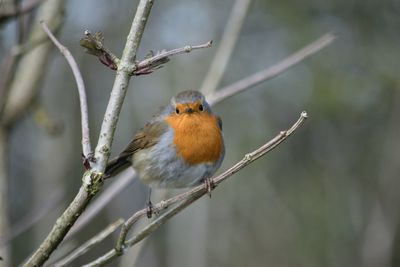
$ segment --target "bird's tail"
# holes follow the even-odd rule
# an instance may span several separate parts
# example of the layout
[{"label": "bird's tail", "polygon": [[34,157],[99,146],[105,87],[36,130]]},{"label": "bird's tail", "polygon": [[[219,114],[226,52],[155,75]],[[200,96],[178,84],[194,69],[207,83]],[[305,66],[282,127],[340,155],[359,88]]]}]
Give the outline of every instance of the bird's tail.
[{"label": "bird's tail", "polygon": [[105,177],[109,177],[117,175],[119,173],[131,165],[131,163],[132,162],[128,161],[126,157],[116,157],[108,162],[108,163],[105,170]]}]

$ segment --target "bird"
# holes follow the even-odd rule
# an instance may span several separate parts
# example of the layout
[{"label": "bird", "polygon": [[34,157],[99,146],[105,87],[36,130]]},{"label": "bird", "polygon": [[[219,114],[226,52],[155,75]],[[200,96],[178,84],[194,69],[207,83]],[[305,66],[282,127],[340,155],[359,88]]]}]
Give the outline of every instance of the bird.
[{"label": "bird", "polygon": [[170,102],[138,131],[130,142],[120,154],[108,162],[105,171],[105,177],[114,176],[131,165],[137,171],[139,179],[149,186],[148,207],[148,215],[150,219],[152,205],[150,200],[151,188],[188,188],[204,183],[209,193],[213,186],[210,179],[220,166],[224,158],[225,152],[224,138],[222,132],[222,119],[213,112],[204,95],[198,91],[188,90],[179,93],[171,98]]}]

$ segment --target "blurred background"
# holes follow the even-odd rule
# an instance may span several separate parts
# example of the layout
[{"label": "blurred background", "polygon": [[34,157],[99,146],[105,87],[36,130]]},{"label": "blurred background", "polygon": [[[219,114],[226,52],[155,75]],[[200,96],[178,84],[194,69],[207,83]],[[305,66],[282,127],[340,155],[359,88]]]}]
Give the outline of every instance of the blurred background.
[{"label": "blurred background", "polygon": [[[306,110],[310,118],[290,139],[275,150],[229,179],[214,191],[211,199],[204,197],[170,221],[146,240],[138,257],[129,252],[109,266],[330,266],[400,266],[400,193],[400,142],[400,89],[399,71],[400,67],[400,2],[393,0],[378,1],[368,0],[304,1],[252,0],[239,37],[219,87],[229,84],[276,63],[327,32],[335,32],[338,37],[333,44],[281,75],[216,105],[214,110],[222,117],[226,147],[226,157],[219,172],[228,168],[248,153],[294,123],[302,110]],[[35,67],[45,72],[33,104],[9,130],[6,144],[6,181],[0,191],[7,193],[9,230],[3,236],[7,237],[12,266],[18,265],[40,244],[57,218],[77,193],[82,175],[80,118],[79,103],[75,82],[69,67],[59,51],[52,47],[47,63]],[[143,58],[150,50],[156,51],[214,40],[214,47],[174,57],[164,67],[150,75],[135,77],[131,80],[113,143],[113,155],[118,154],[142,125],[177,92],[200,87],[213,59],[233,5],[233,0],[166,0],[155,1],[139,51],[139,58]],[[105,44],[120,57],[138,1],[62,0],[63,18],[57,34],[62,43],[69,48],[79,64],[87,87],[92,145],[96,142],[115,74],[78,45],[85,29],[104,32]],[[138,180],[128,185],[85,227],[65,243],[48,262],[52,262],[85,241],[118,218],[126,218],[143,207],[147,190]],[[0,24],[0,56],[3,61],[17,38],[18,20],[11,19]],[[78,266],[88,262],[110,249],[118,235],[114,235],[70,265]],[[19,232],[21,226],[44,210],[32,227]],[[105,190],[112,182],[106,181]]]}]

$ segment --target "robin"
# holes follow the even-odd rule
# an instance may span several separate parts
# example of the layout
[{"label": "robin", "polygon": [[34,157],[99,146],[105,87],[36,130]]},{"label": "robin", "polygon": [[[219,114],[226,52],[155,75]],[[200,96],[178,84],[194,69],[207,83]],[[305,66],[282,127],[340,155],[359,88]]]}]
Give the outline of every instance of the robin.
[{"label": "robin", "polygon": [[[108,163],[105,172],[106,177],[113,176],[129,166],[133,166],[142,181],[151,187],[176,188],[183,188],[195,186],[204,182],[209,192],[212,186],[209,179],[215,173],[222,163],[225,152],[222,131],[222,121],[211,109],[204,96],[199,91],[183,91],[171,99],[169,104],[158,114],[153,117],[145,126],[134,135],[133,139],[119,155]],[[151,217],[151,204],[149,195],[149,208]]]}]

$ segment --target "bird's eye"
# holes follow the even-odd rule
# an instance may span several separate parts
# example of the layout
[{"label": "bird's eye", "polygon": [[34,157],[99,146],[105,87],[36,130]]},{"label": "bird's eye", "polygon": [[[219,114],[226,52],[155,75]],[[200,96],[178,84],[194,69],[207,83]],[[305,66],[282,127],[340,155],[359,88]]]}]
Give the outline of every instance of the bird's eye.
[{"label": "bird's eye", "polygon": [[204,110],[203,104],[202,106],[200,103],[199,108],[199,110],[202,111]]},{"label": "bird's eye", "polygon": [[179,108],[176,108],[175,112],[177,113],[175,114],[179,114],[180,112]]}]

